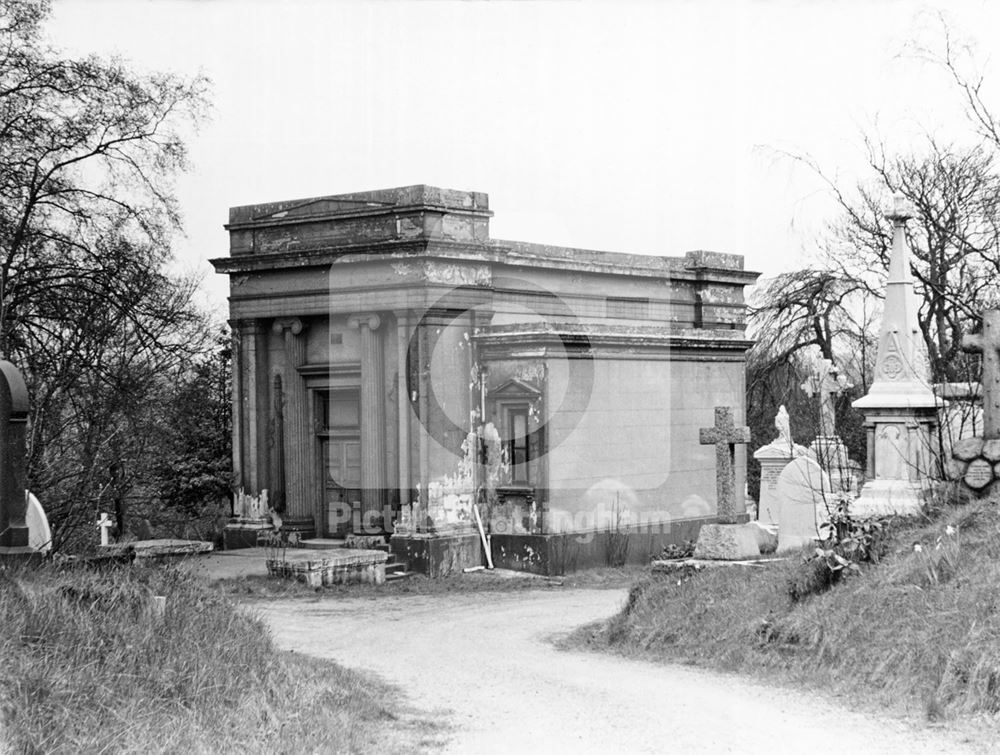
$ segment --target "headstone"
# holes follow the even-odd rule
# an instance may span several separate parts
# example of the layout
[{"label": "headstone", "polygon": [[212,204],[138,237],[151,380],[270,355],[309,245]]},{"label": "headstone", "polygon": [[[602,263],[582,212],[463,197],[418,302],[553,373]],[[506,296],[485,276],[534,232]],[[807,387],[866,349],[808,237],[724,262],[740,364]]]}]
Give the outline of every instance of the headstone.
[{"label": "headstone", "polygon": [[738,514],[736,509],[735,460],[735,445],[750,443],[750,428],[745,426],[739,427],[735,426],[731,407],[715,407],[715,423],[713,427],[700,429],[700,444],[705,445],[715,445],[716,453],[717,516],[720,523],[736,523]]},{"label": "headstone", "polygon": [[109,546],[109,537],[108,530],[115,525],[114,524],[106,512],[102,512],[98,521],[97,525],[100,530],[100,542],[101,546]]},{"label": "headstone", "polygon": [[778,552],[797,549],[816,540],[818,536],[818,526],[826,517],[825,495],[832,491],[830,479],[815,460],[808,457],[800,457],[790,462],[780,475],[777,486],[779,506]]},{"label": "headstone", "polygon": [[808,449],[794,443],[791,437],[788,412],[782,404],[775,418],[775,426],[779,434],[775,440],[754,452],[754,457],[760,465],[760,481],[757,520],[767,524],[777,524],[778,518],[777,480],[785,466],[795,457],[804,456]]},{"label": "headstone", "polygon": [[50,526],[45,512],[37,498],[29,492],[24,491],[27,498],[26,515],[26,522],[29,534],[29,546],[34,552],[46,553],[52,550],[52,536]]},{"label": "headstone", "polygon": [[25,465],[27,422],[29,406],[26,384],[21,374],[14,365],[5,360],[0,360],[0,554],[30,554],[28,526],[26,520],[27,499],[25,493]]}]

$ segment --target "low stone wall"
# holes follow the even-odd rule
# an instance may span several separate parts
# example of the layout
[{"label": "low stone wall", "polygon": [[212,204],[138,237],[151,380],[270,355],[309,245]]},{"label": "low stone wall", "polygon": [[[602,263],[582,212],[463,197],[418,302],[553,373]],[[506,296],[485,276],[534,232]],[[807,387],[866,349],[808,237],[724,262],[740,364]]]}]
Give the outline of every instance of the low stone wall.
[{"label": "low stone wall", "polygon": [[[681,545],[688,541],[696,541],[702,524],[716,521],[713,518],[683,520],[665,525],[624,527],[618,532],[599,531],[586,533],[531,535],[508,534],[492,536],[492,557],[496,567],[528,572],[548,576],[558,576],[584,569],[607,566],[612,556],[623,557],[626,564],[648,564],[652,558],[659,556],[667,545]],[[739,517],[740,522],[748,522],[748,516]]]},{"label": "low stone wall", "polygon": [[952,446],[952,456],[946,467],[946,473],[949,479],[957,481],[961,480],[965,486],[980,495],[988,494],[995,481],[1000,480],[1000,439],[986,439],[979,437],[961,439]]},{"label": "low stone wall", "polygon": [[268,574],[288,578],[292,578],[314,587],[326,585],[355,583],[382,584],[385,580],[385,564],[389,555],[382,551],[351,549],[317,550],[304,549],[293,549],[285,552],[284,557],[268,559],[266,563]]}]

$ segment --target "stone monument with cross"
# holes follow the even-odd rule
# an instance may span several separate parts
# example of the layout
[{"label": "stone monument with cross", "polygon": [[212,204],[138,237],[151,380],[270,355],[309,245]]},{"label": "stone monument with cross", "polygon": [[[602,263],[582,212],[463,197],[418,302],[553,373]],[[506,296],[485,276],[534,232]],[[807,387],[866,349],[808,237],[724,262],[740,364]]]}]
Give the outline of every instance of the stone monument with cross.
[{"label": "stone monument with cross", "polygon": [[830,360],[822,359],[816,364],[812,373],[801,386],[808,397],[817,399],[819,406],[819,426],[816,438],[810,448],[817,461],[830,478],[834,490],[849,492],[856,489],[855,475],[856,465],[849,459],[846,447],[837,433],[835,411],[837,397],[853,387]]},{"label": "stone monument with cross", "polygon": [[873,382],[865,396],[853,402],[853,406],[864,413],[867,438],[866,482],[851,511],[858,516],[888,514],[915,514],[919,512],[936,465],[936,429],[938,421],[938,402],[932,390],[929,360],[918,321],[919,300],[914,290],[905,223],[915,214],[903,197],[897,197],[892,212],[887,216],[893,225],[893,240]]},{"label": "stone monument with cross", "polygon": [[998,486],[996,481],[1000,478],[1000,310],[988,310],[983,313],[981,332],[964,336],[962,343],[963,351],[982,354],[982,382],[983,431],[981,436],[960,439],[951,446],[951,458],[946,466],[949,478],[960,480],[973,492],[980,495],[989,493]]},{"label": "stone monument with cross", "polygon": [[750,428],[735,424],[731,407],[715,407],[714,413],[715,419],[714,426],[700,429],[700,444],[705,445],[714,445],[716,461],[716,494],[718,523],[702,525],[695,548],[695,558],[740,560],[759,557],[760,552],[757,538],[752,531],[739,524],[741,516],[746,514],[737,503],[743,499],[736,487],[736,445],[750,443]]}]

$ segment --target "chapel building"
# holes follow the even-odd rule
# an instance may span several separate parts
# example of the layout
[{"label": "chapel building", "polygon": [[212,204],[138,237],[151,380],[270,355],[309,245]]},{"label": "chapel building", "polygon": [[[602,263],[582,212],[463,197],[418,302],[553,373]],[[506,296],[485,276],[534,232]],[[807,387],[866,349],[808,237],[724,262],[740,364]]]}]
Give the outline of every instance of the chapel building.
[{"label": "chapel building", "polygon": [[[731,406],[738,424],[745,418],[745,286],[757,279],[738,256],[696,250],[677,257],[612,253],[491,239],[487,194],[417,186],[231,208],[229,217],[230,255],[212,262],[217,271],[230,276],[230,313],[233,330],[233,447],[236,487],[252,495],[265,491],[286,526],[314,538],[383,535],[412,568],[439,575],[483,562],[479,515],[496,565],[545,573],[605,562],[616,555],[643,562],[666,544],[693,538],[702,523],[716,520],[715,447],[699,445],[699,428],[712,426],[715,406]],[[742,505],[744,450],[738,447],[736,489]]]}]

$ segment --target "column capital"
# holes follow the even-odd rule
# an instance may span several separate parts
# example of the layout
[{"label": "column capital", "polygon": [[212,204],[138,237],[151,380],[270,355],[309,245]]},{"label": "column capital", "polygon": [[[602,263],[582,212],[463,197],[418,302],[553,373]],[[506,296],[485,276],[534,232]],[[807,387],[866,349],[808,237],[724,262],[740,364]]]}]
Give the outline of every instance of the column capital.
[{"label": "column capital", "polygon": [[263,332],[264,328],[261,320],[254,318],[235,318],[228,321],[231,329],[234,333],[237,332],[244,335],[255,335]]},{"label": "column capital", "polygon": [[298,335],[304,330],[305,326],[301,319],[297,317],[279,318],[274,321],[272,327],[273,332],[280,335],[287,330],[293,335]]},{"label": "column capital", "polygon": [[352,315],[348,319],[348,326],[354,328],[360,328],[364,324],[372,331],[377,330],[381,324],[381,317],[376,313],[361,313]]}]

